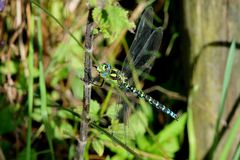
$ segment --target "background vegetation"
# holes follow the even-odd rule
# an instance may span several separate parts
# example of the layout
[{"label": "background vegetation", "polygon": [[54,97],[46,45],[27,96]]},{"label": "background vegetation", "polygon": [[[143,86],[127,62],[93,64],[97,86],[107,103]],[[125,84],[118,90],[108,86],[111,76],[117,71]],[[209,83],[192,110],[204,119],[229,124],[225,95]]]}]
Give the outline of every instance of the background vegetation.
[{"label": "background vegetation", "polygon": [[[236,53],[239,53],[239,32],[234,32],[224,41],[220,38],[210,42],[203,38],[200,46],[198,38],[200,34],[207,36],[213,34],[197,31],[199,27],[203,28],[207,26],[196,26],[199,15],[195,15],[194,7],[202,5],[170,0],[146,1],[65,1],[58,0],[52,1],[10,1],[0,0],[0,93],[0,159],[72,159],[76,158],[83,159],[195,159],[239,159],[240,155],[239,131],[240,125],[239,110],[239,73],[239,62]],[[147,93],[175,111],[180,117],[178,121],[174,120],[143,102],[138,103],[136,98],[130,102],[138,105],[129,118],[127,127],[115,117],[122,104],[117,104],[119,95],[124,94],[106,84],[102,87],[93,85],[91,98],[84,95],[84,88],[86,84],[81,80],[86,72],[86,66],[84,62],[87,56],[92,54],[91,59],[94,65],[98,63],[107,62],[119,67],[124,59],[133,39],[138,20],[142,12],[148,5],[152,5],[156,14],[154,25],[163,27],[164,33],[159,57],[155,62],[149,77],[143,82],[136,84]],[[215,67],[209,68],[199,62],[206,61],[214,67],[216,63],[211,58],[202,60],[203,55],[198,52],[205,53],[210,45],[214,53],[219,51],[223,54]],[[90,11],[93,22],[93,50],[86,50],[86,43],[89,39],[86,33],[87,25],[91,20],[88,15]],[[210,69],[216,72],[220,70],[219,81],[209,81],[200,78],[208,77]],[[84,131],[87,136],[86,143],[83,139],[80,124],[87,120],[88,127]],[[90,98],[90,107],[86,118],[83,113],[86,98]],[[217,94],[205,97],[210,90],[216,90]],[[214,107],[211,103],[201,105],[209,99],[215,100]],[[94,77],[97,77],[94,67],[90,69]],[[208,8],[210,18],[218,14],[211,14]],[[237,88],[233,91],[228,92],[229,88]],[[219,89],[213,84],[219,84]],[[232,38],[236,39],[232,44]],[[84,148],[83,153],[79,151]],[[232,99],[228,99],[229,95]]]}]

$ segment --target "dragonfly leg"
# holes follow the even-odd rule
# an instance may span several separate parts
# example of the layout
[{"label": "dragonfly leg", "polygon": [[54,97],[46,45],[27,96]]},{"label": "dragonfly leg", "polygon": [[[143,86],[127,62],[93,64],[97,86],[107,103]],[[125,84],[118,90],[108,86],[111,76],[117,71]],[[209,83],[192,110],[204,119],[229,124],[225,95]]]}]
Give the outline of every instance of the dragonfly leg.
[{"label": "dragonfly leg", "polygon": [[91,80],[89,81],[91,82],[92,81],[92,77],[89,70],[85,68],[84,71],[87,76],[87,79]]},{"label": "dragonfly leg", "polygon": [[95,80],[96,78],[93,80],[87,81],[86,78],[83,78],[79,77],[81,81],[85,82],[89,82],[94,85],[100,87],[102,87],[104,83],[104,79],[101,79],[101,80],[100,84],[96,83],[98,81]]},{"label": "dragonfly leg", "polygon": [[[96,76],[92,82],[93,85],[100,87],[102,87],[104,83],[105,82],[103,78],[99,76],[97,76],[97,78]],[[94,83],[96,82],[101,82],[99,83]]]},{"label": "dragonfly leg", "polygon": [[86,68],[84,71],[86,74],[88,76],[83,78],[77,75],[80,80],[86,83],[90,83],[93,84],[93,81],[91,76],[88,70]]},{"label": "dragonfly leg", "polygon": [[[104,79],[102,77],[98,76],[94,78],[92,78],[92,77],[87,69],[85,69],[84,72],[86,73],[87,77],[81,78],[83,77],[79,77],[81,81],[85,82],[86,84],[88,82],[96,86],[101,87],[102,87],[104,83]],[[96,82],[100,82],[101,83],[96,83]]]}]

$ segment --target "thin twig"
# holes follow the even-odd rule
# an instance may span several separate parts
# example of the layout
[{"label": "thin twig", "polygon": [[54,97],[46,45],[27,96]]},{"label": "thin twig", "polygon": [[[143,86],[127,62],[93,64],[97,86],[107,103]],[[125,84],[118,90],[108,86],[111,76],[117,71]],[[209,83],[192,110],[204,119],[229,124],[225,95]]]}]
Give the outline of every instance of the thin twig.
[{"label": "thin twig", "polygon": [[169,98],[182,101],[186,102],[187,101],[187,97],[176,92],[168,90],[160,86],[154,86],[149,88],[144,90],[145,93],[149,93],[156,90],[161,92],[167,95]]},{"label": "thin twig", "polygon": [[85,39],[85,46],[86,50],[85,55],[85,61],[84,66],[85,70],[84,75],[84,87],[83,106],[82,116],[80,131],[80,137],[78,145],[77,154],[75,158],[81,160],[83,160],[84,152],[87,141],[88,127],[88,116],[90,104],[91,94],[91,85],[90,83],[92,78],[91,77],[92,60],[90,55],[92,55],[93,47],[93,37],[92,33],[93,25],[92,13],[93,9],[91,7],[89,10],[87,23]]}]

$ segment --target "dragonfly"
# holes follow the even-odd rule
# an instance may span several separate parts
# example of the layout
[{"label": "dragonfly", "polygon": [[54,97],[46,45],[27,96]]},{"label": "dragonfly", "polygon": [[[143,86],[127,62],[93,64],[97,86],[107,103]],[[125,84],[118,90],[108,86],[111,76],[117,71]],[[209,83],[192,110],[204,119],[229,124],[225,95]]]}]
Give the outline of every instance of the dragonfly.
[{"label": "dragonfly", "polygon": [[135,37],[129,50],[129,53],[125,59],[123,65],[122,70],[115,68],[107,63],[103,63],[97,66],[95,66],[97,71],[99,75],[102,79],[107,81],[116,85],[125,92],[130,92],[137,97],[143,99],[158,110],[160,110],[174,119],[178,120],[178,115],[170,109],[152,97],[146,94],[141,90],[137,89],[132,83],[131,79],[132,75],[132,71],[130,65],[132,63],[136,70],[140,70],[142,75],[147,74],[151,70],[153,63],[157,56],[158,51],[162,40],[163,32],[162,27],[154,28],[153,23],[153,11],[152,7],[148,7],[144,12],[139,23]]}]

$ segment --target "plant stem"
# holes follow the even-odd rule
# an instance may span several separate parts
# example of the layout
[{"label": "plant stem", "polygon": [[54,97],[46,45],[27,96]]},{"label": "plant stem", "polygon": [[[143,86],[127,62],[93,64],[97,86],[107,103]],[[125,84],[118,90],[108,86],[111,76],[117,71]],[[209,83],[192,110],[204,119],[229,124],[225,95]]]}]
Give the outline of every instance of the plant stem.
[{"label": "plant stem", "polygon": [[76,159],[83,160],[84,155],[84,151],[87,143],[88,125],[88,116],[90,104],[91,96],[91,86],[90,82],[92,78],[91,75],[92,61],[91,57],[93,49],[93,37],[92,33],[93,25],[92,13],[93,9],[91,8],[89,8],[88,18],[87,23],[85,38],[85,46],[86,50],[85,55],[84,69],[85,67],[84,77],[85,81],[84,82],[84,87],[83,106],[82,117],[81,121],[80,132],[80,138],[78,142],[78,146]]}]

